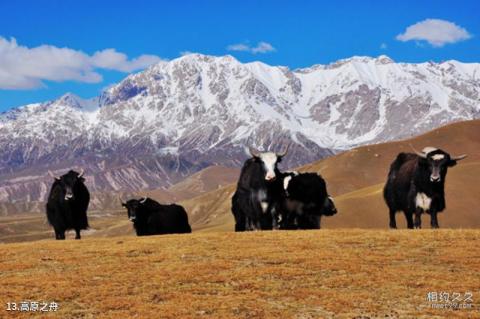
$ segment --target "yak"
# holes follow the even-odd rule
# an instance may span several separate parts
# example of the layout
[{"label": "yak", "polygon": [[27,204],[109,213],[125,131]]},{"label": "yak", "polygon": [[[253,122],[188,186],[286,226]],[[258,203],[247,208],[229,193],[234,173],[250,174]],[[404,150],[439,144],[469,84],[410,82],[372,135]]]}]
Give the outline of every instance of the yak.
[{"label": "yak", "polygon": [[[444,189],[445,181],[448,168],[456,165],[458,161],[463,159],[468,155],[452,156],[443,150],[433,147],[426,147],[420,152],[416,150],[412,147],[415,153],[400,153],[392,163],[384,189],[384,198],[389,210],[390,228],[394,229],[397,228],[395,216],[396,212],[403,211],[409,229],[416,228],[421,228],[421,213],[431,214],[431,228],[439,228],[437,217],[437,213],[441,212],[446,208]],[[412,219],[415,214],[415,221]]]},{"label": "yak", "polygon": [[232,198],[232,210],[235,220],[235,231],[268,230],[279,228],[276,223],[278,212],[282,199],[284,193],[279,171],[277,165],[288,152],[288,146],[282,153],[266,152],[262,152],[249,148],[251,158],[245,161],[241,171],[236,190]]},{"label": "yak", "polygon": [[315,173],[308,173],[286,172],[283,180],[283,184],[286,195],[280,223],[282,229],[320,229],[321,216],[331,216],[336,215],[337,211],[332,198],[328,194],[325,180],[319,175]]},{"label": "yak", "polygon": [[49,194],[46,206],[46,212],[48,221],[54,229],[56,240],[65,240],[65,231],[71,229],[75,230],[76,234],[75,239],[81,239],[80,231],[88,228],[87,211],[90,199],[90,195],[88,190],[84,183],[85,181],[83,176],[84,172],[82,169],[80,173],[70,170],[69,172],[59,177],[55,177],[49,170],[49,174],[55,178]]},{"label": "yak", "polygon": [[122,206],[126,208],[129,220],[133,222],[133,226],[136,232],[137,236],[157,235],[179,233],[191,233],[191,228],[188,221],[188,216],[185,210],[182,206],[174,204],[167,205],[163,205],[152,199],[147,197],[144,197],[140,199],[131,199],[126,202],[122,202]]}]

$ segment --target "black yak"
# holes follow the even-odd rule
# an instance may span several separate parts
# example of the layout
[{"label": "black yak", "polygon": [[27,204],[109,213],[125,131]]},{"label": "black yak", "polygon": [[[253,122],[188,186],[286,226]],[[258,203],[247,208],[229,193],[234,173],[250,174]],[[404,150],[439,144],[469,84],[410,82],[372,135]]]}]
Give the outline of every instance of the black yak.
[{"label": "black yak", "polygon": [[320,229],[321,216],[330,216],[335,215],[337,211],[332,198],[328,194],[325,180],[319,175],[315,173],[300,173],[284,173],[283,184],[286,194],[280,224],[282,229]]},{"label": "black yak", "polygon": [[55,179],[50,191],[46,207],[47,220],[54,229],[56,239],[61,240],[65,239],[65,231],[71,229],[75,230],[76,234],[75,239],[81,239],[80,231],[88,228],[87,211],[90,199],[90,195],[84,183],[83,170],[79,173],[72,170],[60,177],[55,177],[50,171],[49,173]]},{"label": "black yak", "polygon": [[156,235],[162,234],[185,233],[191,233],[191,228],[188,221],[188,215],[183,207],[175,204],[163,205],[147,197],[144,197],[138,200],[136,199],[129,199],[126,203],[122,202],[122,206],[128,209],[128,217],[133,223],[137,236]]},{"label": "black yak", "polygon": [[288,147],[283,153],[265,152],[259,152],[250,148],[249,150],[252,157],[245,162],[242,168],[235,193],[232,198],[232,210],[235,220],[235,231],[265,230],[277,228],[276,220],[277,222],[278,211],[284,192],[282,187],[282,183],[277,165],[288,152]]},{"label": "black yak", "polygon": [[[397,228],[396,224],[395,215],[397,211],[403,211],[407,221],[407,228],[421,228],[421,213],[429,213],[431,217],[431,228],[438,228],[437,214],[446,208],[444,190],[445,180],[448,168],[456,165],[458,161],[464,159],[466,155],[453,157],[441,149],[430,147],[425,147],[421,153],[415,150],[415,154],[411,153],[400,153],[391,165],[386,184],[384,188],[384,198],[389,209],[390,224],[390,228]],[[415,221],[412,220],[415,213]]]}]

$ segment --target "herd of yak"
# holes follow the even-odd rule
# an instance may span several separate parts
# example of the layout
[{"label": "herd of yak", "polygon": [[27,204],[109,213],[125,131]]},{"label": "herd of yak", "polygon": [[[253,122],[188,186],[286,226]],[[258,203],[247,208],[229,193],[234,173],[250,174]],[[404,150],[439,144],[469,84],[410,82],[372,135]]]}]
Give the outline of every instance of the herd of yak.
[{"label": "herd of yak", "polygon": [[[313,173],[281,172],[276,166],[288,152],[288,147],[283,153],[259,152],[250,148],[251,158],[246,161],[242,168],[235,193],[232,198],[232,210],[235,220],[235,231],[269,230],[278,229],[319,229],[321,216],[331,216],[337,213],[333,200],[328,194],[325,181],[320,175]],[[454,157],[442,150],[427,146],[420,152],[414,149],[414,153],[400,153],[391,165],[384,191],[384,197],[389,210],[390,228],[396,228],[395,213],[403,210],[409,228],[421,228],[421,214],[428,213],[431,217],[431,228],[438,228],[437,214],[445,209],[444,184],[448,168],[453,166],[467,155]],[[55,233],[56,239],[65,239],[65,231],[73,229],[76,233],[76,239],[81,239],[80,231],[88,228],[87,212],[90,196],[84,182],[83,172],[70,171],[64,175],[54,178],[46,207],[47,218]],[[190,233],[191,229],[185,209],[177,204],[164,205],[145,197],[140,199],[131,199],[121,204],[128,210],[128,216],[138,236],[177,233]]]}]

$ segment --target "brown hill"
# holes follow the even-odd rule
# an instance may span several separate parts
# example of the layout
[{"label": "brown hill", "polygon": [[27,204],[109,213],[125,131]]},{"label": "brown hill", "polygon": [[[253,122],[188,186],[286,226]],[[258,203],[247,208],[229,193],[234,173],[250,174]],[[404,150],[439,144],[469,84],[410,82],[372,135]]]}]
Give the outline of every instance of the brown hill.
[{"label": "brown hill", "polygon": [[[411,152],[410,144],[419,149],[428,146],[435,146],[443,149],[452,154],[468,153],[468,158],[449,170],[446,185],[446,194],[447,208],[439,217],[440,227],[453,227],[476,228],[480,227],[479,209],[480,205],[480,120],[475,120],[451,124],[414,138],[400,141],[360,147],[320,161],[301,167],[300,171],[318,172],[327,180],[329,192],[334,196],[339,213],[332,218],[324,218],[322,225],[326,228],[349,227],[374,228],[386,228],[388,224],[387,208],[383,200],[382,190],[391,163],[399,152]],[[230,200],[235,188],[233,184],[225,187],[182,202],[191,214],[196,226],[200,229],[233,230],[233,220],[230,210]],[[405,227],[403,214],[397,214],[398,227]],[[430,220],[426,215],[422,223],[428,227]]]},{"label": "brown hill", "polygon": [[195,197],[207,192],[218,189],[235,181],[238,177],[240,169],[232,168],[214,165],[206,168],[196,173],[191,175],[178,183],[165,190],[144,191],[145,195],[150,196],[160,201],[176,201],[188,199]]}]

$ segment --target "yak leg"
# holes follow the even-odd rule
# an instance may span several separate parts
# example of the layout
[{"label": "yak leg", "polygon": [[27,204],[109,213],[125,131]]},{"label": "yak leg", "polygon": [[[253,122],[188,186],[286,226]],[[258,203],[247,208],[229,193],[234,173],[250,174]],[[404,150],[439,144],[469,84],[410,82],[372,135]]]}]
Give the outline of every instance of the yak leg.
[{"label": "yak leg", "polygon": [[311,221],[312,225],[311,223],[312,229],[320,229],[321,227],[321,216],[313,216],[312,220]]},{"label": "yak leg", "polygon": [[280,213],[276,212],[278,211],[278,208],[275,206],[277,205],[273,205],[272,209],[271,207],[272,225],[272,229],[275,230],[279,229],[280,228],[279,219]]},{"label": "yak leg", "polygon": [[282,228],[282,223],[285,216],[285,212],[283,208],[280,204],[277,203],[273,205],[271,210],[272,220],[272,226],[273,230],[277,230]]},{"label": "yak leg", "polygon": [[413,219],[413,215],[411,211],[405,211],[404,213],[406,218],[407,224],[407,228],[409,229],[413,229],[414,227]]},{"label": "yak leg", "polygon": [[246,216],[245,219],[245,230],[247,231],[251,231],[253,230],[252,226],[252,222],[250,217]]},{"label": "yak leg", "polygon": [[392,229],[396,229],[397,227],[396,223],[396,219],[395,214],[396,216],[396,211],[391,209],[390,208],[389,214],[390,220],[389,227]]},{"label": "yak leg", "polygon": [[242,214],[238,219],[235,224],[235,230],[236,232],[245,231],[246,229],[246,218],[244,214]]},{"label": "yak leg", "polygon": [[260,224],[260,220],[259,222],[258,218],[247,217],[246,222],[247,226],[247,230],[252,231],[261,229]]},{"label": "yak leg", "polygon": [[75,229],[76,234],[75,239],[77,240],[81,239],[80,233],[80,229]]},{"label": "yak leg", "polygon": [[256,230],[262,230],[260,218],[259,220],[258,218],[254,224],[253,229]]},{"label": "yak leg", "polygon": [[262,230],[262,222],[264,217],[262,213],[258,213],[258,210],[253,219],[252,217],[251,222],[252,230],[256,231],[258,230]]},{"label": "yak leg", "polygon": [[421,229],[421,215],[423,211],[422,208],[417,207],[415,213],[415,228],[420,229]]},{"label": "yak leg", "polygon": [[55,231],[56,240],[65,240],[65,233],[64,231],[56,230]]},{"label": "yak leg", "polygon": [[432,211],[430,212],[431,218],[431,228],[435,229],[439,228],[437,217],[437,213],[436,211]]}]

